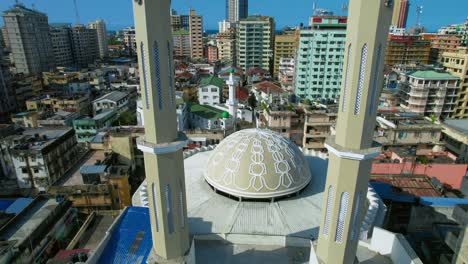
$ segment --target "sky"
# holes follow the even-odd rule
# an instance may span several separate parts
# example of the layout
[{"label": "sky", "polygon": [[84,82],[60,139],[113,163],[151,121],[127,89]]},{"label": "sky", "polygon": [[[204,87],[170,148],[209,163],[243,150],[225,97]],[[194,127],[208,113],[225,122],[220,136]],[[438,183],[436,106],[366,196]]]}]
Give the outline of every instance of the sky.
[{"label": "sky", "polygon": [[[468,1],[464,0],[410,0],[411,4],[409,16],[408,27],[416,24],[416,6],[421,4],[424,8],[421,17],[421,23],[430,31],[435,31],[442,26],[464,22],[468,15]],[[109,30],[116,30],[133,25],[132,4],[133,0],[76,0],[79,13],[80,23],[85,23],[101,18],[105,20]],[[249,0],[249,14],[261,14],[275,17],[277,30],[287,26],[295,26],[301,23],[308,24],[308,18],[312,13],[312,6],[313,0]],[[218,29],[218,22],[225,18],[225,0],[172,0],[172,7],[180,14],[188,13],[189,8],[193,8],[200,14],[204,16],[204,30]],[[76,18],[73,0],[19,0],[29,8],[34,4],[36,9],[48,14],[50,23],[60,22],[75,23]],[[315,0],[319,8],[332,10],[338,15],[344,14],[341,8],[347,0]],[[16,0],[0,0],[0,10],[4,11],[14,4]]]}]

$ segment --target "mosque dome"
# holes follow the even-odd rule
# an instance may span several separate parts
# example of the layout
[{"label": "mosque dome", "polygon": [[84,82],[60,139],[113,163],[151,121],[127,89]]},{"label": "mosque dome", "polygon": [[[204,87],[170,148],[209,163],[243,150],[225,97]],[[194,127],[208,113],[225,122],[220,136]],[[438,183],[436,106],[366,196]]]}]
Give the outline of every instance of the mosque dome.
[{"label": "mosque dome", "polygon": [[216,148],[208,160],[204,174],[205,180],[216,189],[231,195],[238,197],[258,199],[263,199],[279,197],[298,192],[304,188],[310,182],[311,178],[310,170],[302,152],[295,144],[278,133],[270,130],[258,129],[246,129],[237,132],[224,139]]}]

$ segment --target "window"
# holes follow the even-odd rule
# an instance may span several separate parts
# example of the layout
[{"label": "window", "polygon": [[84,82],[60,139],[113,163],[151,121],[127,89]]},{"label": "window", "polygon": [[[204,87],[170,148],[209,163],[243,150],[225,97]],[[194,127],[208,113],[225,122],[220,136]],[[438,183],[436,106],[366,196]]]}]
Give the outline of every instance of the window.
[{"label": "window", "polygon": [[184,187],[181,180],[179,178],[179,194],[180,208],[181,226],[183,229],[185,226],[185,202],[184,191]]},{"label": "window", "polygon": [[142,67],[144,86],[145,98],[146,108],[149,109],[150,107],[149,92],[149,88],[147,84],[147,77],[145,57],[144,45],[142,41],[140,44],[140,49],[142,61]]},{"label": "window", "polygon": [[155,68],[156,86],[158,97],[158,106],[161,111],[162,109],[162,99],[161,84],[160,67],[159,48],[158,44],[155,40],[154,45],[154,52]]},{"label": "window", "polygon": [[173,214],[172,209],[172,196],[171,192],[170,185],[166,185],[165,195],[166,197],[167,216],[168,226],[169,232],[170,234],[174,232]]},{"label": "window", "polygon": [[152,183],[152,189],[153,203],[155,215],[155,218],[156,232],[159,232],[159,228],[158,213],[158,204],[157,195],[157,191],[155,183]]},{"label": "window", "polygon": [[343,239],[344,231],[345,227],[345,223],[348,207],[348,202],[349,196],[348,192],[343,192],[341,195],[339,211],[339,213],[337,221],[337,226],[335,238],[335,242],[340,243],[342,243]]},{"label": "window", "polygon": [[28,172],[27,168],[22,168],[22,172],[23,174],[27,174]]},{"label": "window", "polygon": [[359,74],[358,87],[355,102],[354,114],[356,115],[359,114],[360,110],[362,97],[365,74],[367,61],[368,45],[364,43],[361,54],[361,62]]},{"label": "window", "polygon": [[330,225],[332,212],[333,200],[333,193],[334,191],[333,186],[329,186],[328,190],[327,199],[326,211],[324,223],[323,233],[324,237],[328,237],[329,233],[329,229]]},{"label": "window", "polygon": [[380,76],[380,70],[379,65],[380,67],[381,54],[382,46],[380,43],[377,50],[376,63],[376,69],[374,69],[374,76],[372,88],[372,93],[369,110],[369,114],[372,114],[374,111],[375,103],[377,92],[378,86],[377,88],[378,82],[378,80]]},{"label": "window", "polygon": [[351,236],[351,240],[353,240],[357,239],[358,235],[360,230],[358,229],[359,223],[359,218],[361,209],[362,199],[362,195],[363,195],[362,191],[360,191],[357,196],[356,200],[355,201],[355,207],[353,217],[353,224]]},{"label": "window", "polygon": [[38,168],[34,168],[33,170],[35,174],[39,173],[39,169]]},{"label": "window", "polygon": [[173,76],[172,59],[172,55],[171,46],[169,41],[167,41],[167,50],[168,58],[167,56],[168,68],[169,87],[170,96],[172,106],[174,103],[174,98],[175,94],[173,90]]},{"label": "window", "polygon": [[344,88],[342,96],[343,96],[342,101],[342,112],[344,112],[346,107],[346,99],[349,83],[349,78],[350,64],[352,48],[351,43],[348,48],[347,61],[345,77],[345,81]]}]

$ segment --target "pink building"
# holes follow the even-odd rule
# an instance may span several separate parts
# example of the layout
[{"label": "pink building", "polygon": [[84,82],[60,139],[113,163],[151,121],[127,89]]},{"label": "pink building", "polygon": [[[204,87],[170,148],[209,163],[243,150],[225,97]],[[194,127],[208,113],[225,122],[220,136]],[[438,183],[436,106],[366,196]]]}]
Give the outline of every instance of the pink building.
[{"label": "pink building", "polygon": [[212,63],[218,61],[218,47],[209,45],[205,47],[205,52],[208,62],[208,63]]}]

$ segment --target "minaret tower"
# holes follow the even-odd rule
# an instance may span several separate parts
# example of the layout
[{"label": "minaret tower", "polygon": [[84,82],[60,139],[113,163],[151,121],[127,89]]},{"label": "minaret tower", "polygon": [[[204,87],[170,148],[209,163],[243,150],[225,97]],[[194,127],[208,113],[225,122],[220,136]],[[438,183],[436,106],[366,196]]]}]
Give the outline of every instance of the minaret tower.
[{"label": "minaret tower", "polygon": [[229,114],[233,117],[234,123],[236,122],[237,118],[237,110],[238,104],[236,94],[236,86],[237,84],[234,79],[234,69],[232,69],[230,73],[229,80],[228,78],[227,84],[229,88],[229,98],[227,103],[229,108]]},{"label": "minaret tower", "polygon": [[336,136],[327,140],[326,145],[329,152],[329,164],[324,194],[323,211],[317,249],[317,255],[320,263],[354,263],[364,208],[372,159],[380,153],[380,148],[372,141],[376,117],[377,102],[383,83],[383,68],[388,32],[392,15],[392,0],[350,0],[344,66],[341,89],[340,103],[336,131]]},{"label": "minaret tower", "polygon": [[136,39],[139,61],[140,83],[144,113],[145,137],[138,140],[138,148],[144,152],[144,156],[148,193],[153,246],[153,255],[158,262],[166,260],[175,260],[183,258],[189,248],[189,236],[187,218],[186,195],[184,177],[184,167],[182,149],[188,140],[184,135],[177,132],[177,126],[172,51],[172,38],[170,26],[170,0],[135,0],[133,5],[136,33]]}]

